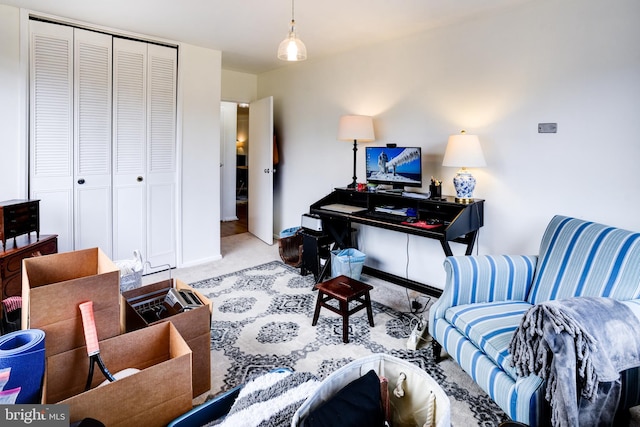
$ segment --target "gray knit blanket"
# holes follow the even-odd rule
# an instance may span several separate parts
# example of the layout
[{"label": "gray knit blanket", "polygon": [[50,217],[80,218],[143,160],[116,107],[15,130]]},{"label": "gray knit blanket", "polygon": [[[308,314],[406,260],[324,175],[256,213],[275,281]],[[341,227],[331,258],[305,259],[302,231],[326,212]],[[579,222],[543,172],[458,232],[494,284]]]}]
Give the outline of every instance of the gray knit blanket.
[{"label": "gray knit blanket", "polygon": [[548,301],[535,305],[526,312],[510,343],[509,350],[512,356],[512,362],[519,376],[537,375],[546,381],[545,399],[551,404],[552,425],[557,426],[605,426],[613,424],[621,392],[620,372],[640,365],[640,322],[627,306],[611,298],[593,297],[577,297],[562,300]]}]

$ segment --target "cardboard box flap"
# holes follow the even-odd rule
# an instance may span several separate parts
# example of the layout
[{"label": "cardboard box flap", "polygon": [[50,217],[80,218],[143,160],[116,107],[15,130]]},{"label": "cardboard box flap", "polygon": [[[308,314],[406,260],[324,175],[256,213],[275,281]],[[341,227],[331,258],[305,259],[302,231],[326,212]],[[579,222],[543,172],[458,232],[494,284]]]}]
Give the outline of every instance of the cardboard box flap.
[{"label": "cardboard box flap", "polygon": [[83,392],[88,370],[88,358],[85,348],[76,349],[49,357],[47,361],[47,385],[43,403],[61,403],[70,405],[70,421],[74,422],[90,416],[110,426],[145,425],[165,425],[179,415],[191,409],[192,401],[191,376],[191,350],[177,330],[169,321],[100,342],[100,352],[108,368],[113,374],[130,366],[142,371],[97,388],[104,378],[96,366],[91,390]]},{"label": "cardboard box flap", "polygon": [[80,313],[78,307],[82,302],[93,301],[98,339],[102,340],[120,334],[123,330],[121,320],[120,280],[118,267],[98,248],[95,248],[31,258],[23,260],[22,280],[22,310],[21,317],[23,329],[34,328],[42,329],[47,334],[46,347],[47,356],[67,351],[84,345],[84,337]]},{"label": "cardboard box flap", "polygon": [[88,249],[30,258],[23,260],[26,272],[26,277],[31,288],[37,287],[53,283],[62,282],[83,277],[115,271],[120,272],[117,267],[102,251],[97,248]]},{"label": "cardboard box flap", "polygon": [[[165,322],[150,327],[104,340],[99,343],[101,356],[110,372],[114,374],[127,368],[134,368],[142,370],[156,366],[173,358],[191,354],[191,350],[183,338],[171,323]],[[47,358],[47,373],[48,384],[47,397],[48,403],[54,403],[83,392],[88,374],[89,362],[86,347],[83,346],[69,351],[51,356]],[[96,366],[93,378],[92,389],[105,380],[101,373]]]},{"label": "cardboard box flap", "polygon": [[[80,313],[78,308],[79,304],[89,301],[93,301],[93,309],[95,313],[120,304],[119,289],[116,285],[118,278],[116,272],[116,276],[105,278],[113,286],[103,286],[104,276],[70,280],[62,283],[67,287],[65,291],[61,293],[60,283],[56,283],[52,286],[43,286],[37,289],[37,292],[30,292],[30,306],[40,308],[45,306],[47,310],[32,310],[29,317],[31,327],[48,323],[53,319],[65,320],[77,317]],[[68,308],[75,307],[75,311]]]},{"label": "cardboard box flap", "polygon": [[[33,322],[32,327],[42,329],[45,333],[47,337],[45,347],[46,355],[49,356],[85,346],[86,345],[82,321],[78,310],[78,316],[51,323]],[[94,310],[94,316],[98,340],[102,340],[119,335],[121,332],[120,322],[112,321],[120,316],[120,306],[112,306],[99,310]]]}]

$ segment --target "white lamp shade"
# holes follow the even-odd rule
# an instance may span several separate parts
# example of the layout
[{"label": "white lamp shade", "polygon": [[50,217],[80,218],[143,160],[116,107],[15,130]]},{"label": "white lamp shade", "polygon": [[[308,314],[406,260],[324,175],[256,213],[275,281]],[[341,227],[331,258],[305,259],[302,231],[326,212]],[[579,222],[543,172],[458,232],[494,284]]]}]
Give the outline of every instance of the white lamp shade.
[{"label": "white lamp shade", "polygon": [[463,132],[449,137],[442,165],[446,167],[483,167],[487,165],[477,135],[470,135]]},{"label": "white lamp shade", "polygon": [[373,141],[375,140],[372,117],[359,115],[347,115],[341,117],[339,123],[338,136],[338,140],[351,141],[357,140],[358,141]]}]

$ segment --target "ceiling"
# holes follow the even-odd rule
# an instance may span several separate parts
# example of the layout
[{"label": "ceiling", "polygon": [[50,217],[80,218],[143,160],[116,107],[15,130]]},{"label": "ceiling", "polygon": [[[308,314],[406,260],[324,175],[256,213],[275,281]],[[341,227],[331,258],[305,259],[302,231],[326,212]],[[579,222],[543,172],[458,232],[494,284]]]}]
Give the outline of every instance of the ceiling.
[{"label": "ceiling", "polygon": [[[292,12],[291,0],[111,0],[107,1],[89,0],[0,0],[1,3],[84,22],[214,49],[222,52],[222,68],[256,74],[291,64],[276,59],[277,47],[287,34]],[[480,14],[492,13],[498,9],[515,6],[530,0],[296,0],[295,7],[296,31],[307,47],[309,60],[315,59],[345,51],[361,46],[403,37],[437,27],[469,19]]]}]

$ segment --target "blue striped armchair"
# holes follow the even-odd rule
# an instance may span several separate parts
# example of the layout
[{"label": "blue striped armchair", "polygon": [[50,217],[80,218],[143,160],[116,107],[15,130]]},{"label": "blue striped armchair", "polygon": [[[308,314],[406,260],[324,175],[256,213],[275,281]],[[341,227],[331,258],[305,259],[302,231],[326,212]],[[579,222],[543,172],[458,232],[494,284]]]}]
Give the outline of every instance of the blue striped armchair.
[{"label": "blue striped armchair", "polygon": [[[446,259],[444,264],[447,276],[444,292],[429,311],[429,331],[434,339],[434,355],[438,358],[442,347],[504,411],[513,420],[533,426],[548,425],[550,417],[542,379],[534,375],[519,377],[512,365],[508,347],[514,333],[528,309],[540,302],[580,296],[611,297],[624,303],[640,318],[640,234],[575,218],[555,216],[550,222],[543,236],[538,256],[487,255],[483,256],[453,256]],[[622,375],[623,389],[619,410],[640,404],[640,368],[626,370]]]}]

